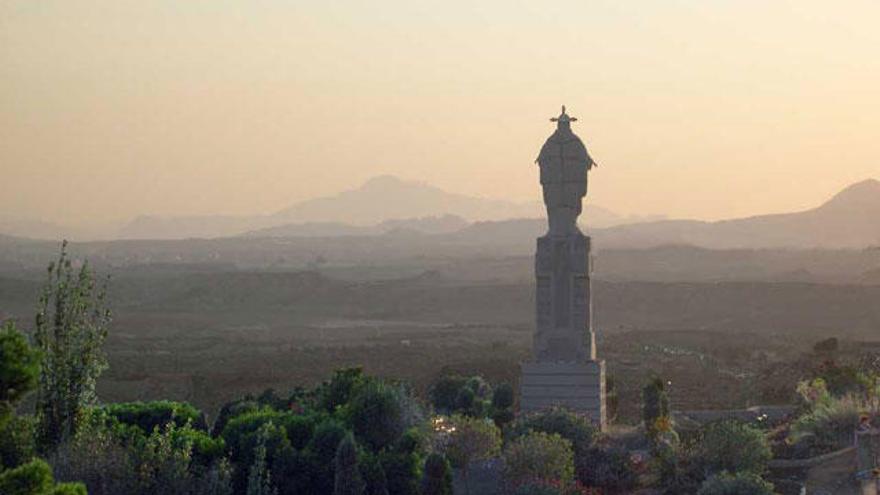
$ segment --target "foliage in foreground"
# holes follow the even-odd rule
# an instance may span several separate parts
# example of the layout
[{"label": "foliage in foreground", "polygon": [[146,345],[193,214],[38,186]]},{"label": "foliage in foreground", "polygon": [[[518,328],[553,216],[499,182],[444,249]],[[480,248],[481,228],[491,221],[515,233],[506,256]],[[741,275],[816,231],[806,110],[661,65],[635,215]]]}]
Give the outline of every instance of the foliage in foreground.
[{"label": "foliage in foreground", "polygon": [[539,431],[533,431],[512,441],[506,446],[502,456],[503,460],[503,476],[506,484],[511,487],[517,487],[525,483],[537,480],[546,481],[560,481],[564,487],[571,483],[574,477],[574,456],[571,442],[555,433],[551,434]]},{"label": "foliage in foreground", "polygon": [[96,402],[95,386],[98,378],[107,365],[102,349],[110,319],[110,313],[105,304],[106,290],[97,285],[95,275],[86,262],[77,270],[67,255],[65,241],[57,261],[49,265],[47,282],[39,299],[39,307],[36,319],[35,342],[43,354],[37,402],[41,451],[49,453],[63,440],[75,434],[88,408]]},{"label": "foliage in foreground", "polygon": [[704,482],[698,491],[698,495],[775,495],[774,488],[772,484],[762,479],[759,475],[750,472],[733,474],[722,472],[711,477]]}]

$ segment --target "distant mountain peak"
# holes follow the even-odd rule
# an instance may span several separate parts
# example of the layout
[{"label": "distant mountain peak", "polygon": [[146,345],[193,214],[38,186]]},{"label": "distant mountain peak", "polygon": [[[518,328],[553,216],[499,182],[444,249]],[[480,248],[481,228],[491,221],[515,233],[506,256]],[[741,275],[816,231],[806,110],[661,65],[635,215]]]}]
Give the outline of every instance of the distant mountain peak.
[{"label": "distant mountain peak", "polygon": [[847,187],[832,197],[832,198],[820,207],[824,209],[831,208],[854,208],[876,210],[880,211],[880,180],[870,178],[853,184]]}]

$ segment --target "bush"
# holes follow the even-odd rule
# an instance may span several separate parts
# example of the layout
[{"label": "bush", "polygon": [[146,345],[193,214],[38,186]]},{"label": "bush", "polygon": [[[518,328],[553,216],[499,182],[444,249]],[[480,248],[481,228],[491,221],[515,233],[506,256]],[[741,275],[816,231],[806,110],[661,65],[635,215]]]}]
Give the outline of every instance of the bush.
[{"label": "bush", "polygon": [[523,417],[512,427],[511,438],[516,438],[527,434],[531,431],[535,431],[553,434],[557,434],[570,442],[576,456],[584,455],[593,444],[597,431],[587,416],[578,414],[563,408],[553,408]]},{"label": "bush", "polygon": [[13,469],[0,473],[0,492],[4,495],[87,495],[85,486],[80,483],[66,483],[55,485],[50,467],[45,461],[37,459]]},{"label": "bush", "polygon": [[577,478],[584,485],[603,489],[603,493],[630,493],[637,484],[638,476],[634,469],[629,455],[626,451],[593,447],[585,454],[576,459],[575,467]]},{"label": "bush", "polygon": [[446,414],[461,414],[476,417],[484,417],[491,411],[491,401],[493,394],[491,386],[480,376],[464,377],[457,374],[443,374],[429,391],[432,404],[437,411]]},{"label": "bush", "polygon": [[338,447],[334,462],[335,472],[334,495],[362,495],[365,490],[365,486],[359,470],[357,454],[357,448],[354,439],[350,433],[343,438]]},{"label": "bush", "polygon": [[835,397],[841,397],[852,394],[862,395],[869,391],[872,387],[871,379],[868,375],[858,368],[854,366],[844,365],[839,365],[831,361],[827,361],[820,366],[815,372],[816,378],[820,378],[825,382],[828,392]]},{"label": "bush", "polygon": [[559,481],[566,485],[573,480],[574,468],[573,454],[571,442],[554,433],[550,434],[539,431],[534,431],[516,439],[507,446],[502,455],[504,463],[503,474],[506,483],[511,487],[516,487],[523,483],[538,480],[554,480]]},{"label": "bush", "polygon": [[119,441],[99,416],[91,414],[77,435],[62,442],[49,459],[57,478],[64,481],[82,481],[86,486],[90,495],[138,494],[139,483],[136,464],[129,452]]},{"label": "bush", "polygon": [[7,495],[41,495],[49,491],[53,484],[53,479],[51,470],[49,466],[45,461],[39,460],[34,460],[16,468],[0,473],[0,493]]},{"label": "bush", "polygon": [[766,470],[766,466],[772,455],[769,445],[762,431],[756,428],[738,421],[726,420],[709,424],[701,433],[700,442],[700,458],[708,473],[717,473],[723,471],[734,473],[750,472],[760,475]]},{"label": "bush", "polygon": [[356,393],[371,380],[364,375],[360,367],[335,370],[330,381],[323,384],[317,391],[319,407],[330,413],[335,412],[338,407],[348,404]]},{"label": "bush", "polygon": [[459,392],[464,386],[467,381],[465,377],[452,373],[448,373],[441,376],[432,386],[429,391],[429,395],[431,403],[436,410],[443,414],[452,414],[456,409],[456,402]]},{"label": "bush", "polygon": [[109,404],[103,407],[107,414],[121,423],[139,427],[145,434],[149,435],[157,428],[164,428],[168,423],[172,422],[180,428],[190,423],[195,429],[207,431],[207,426],[204,415],[197,409],[188,403],[163,400],[164,401],[120,403]]},{"label": "bush", "polygon": [[419,483],[421,476],[421,457],[416,453],[385,450],[379,454],[380,461],[386,480],[388,492],[395,495],[419,495]]},{"label": "bush", "polygon": [[758,474],[747,472],[748,473],[730,474],[726,472],[722,472],[713,476],[705,481],[698,491],[698,495],[774,495],[774,488],[772,484],[765,481]]},{"label": "bush", "polygon": [[643,412],[642,416],[646,432],[651,436],[656,435],[655,426],[660,419],[669,417],[669,399],[665,389],[664,381],[658,377],[654,377],[642,390],[643,404]]},{"label": "bush", "polygon": [[497,455],[501,445],[501,438],[500,431],[493,423],[486,420],[457,415],[450,418],[450,422],[454,429],[450,432],[446,446],[446,455],[453,466],[461,469],[468,492],[469,490],[469,467],[472,462],[488,459]]},{"label": "bush", "polygon": [[361,458],[361,465],[363,478],[366,484],[366,488],[365,495],[389,495],[388,482],[380,460],[378,456],[369,452],[363,452]]},{"label": "bush", "polygon": [[27,462],[36,456],[36,447],[35,440],[37,420],[31,416],[13,416],[0,427],[0,470],[14,468]]},{"label": "bush", "polygon": [[353,397],[349,406],[348,415],[353,430],[358,439],[374,451],[379,451],[384,447],[396,444],[399,440],[408,426],[405,421],[400,389],[391,386],[378,381],[374,381],[365,386]]},{"label": "bush", "polygon": [[513,493],[513,495],[564,495],[562,490],[557,486],[546,482],[536,481],[532,481],[521,484],[517,487]]},{"label": "bush", "polygon": [[36,387],[40,371],[41,353],[29,344],[25,336],[17,330],[12,321],[7,321],[0,328],[0,429],[12,415],[16,405],[25,395]]},{"label": "bush", "polygon": [[818,402],[813,409],[805,413],[792,423],[790,433],[790,440],[797,444],[808,448],[814,454],[826,453],[850,445],[861,414],[865,406],[857,399],[852,396],[838,399],[833,398],[826,401]]},{"label": "bush", "polygon": [[211,435],[215,437],[222,435],[224,429],[228,422],[235,417],[246,413],[258,411],[265,408],[254,400],[246,398],[226,403],[221,408],[211,430]]},{"label": "bush", "polygon": [[451,466],[448,460],[442,455],[437,453],[433,453],[426,458],[421,488],[422,495],[453,495],[453,476]]},{"label": "bush", "polygon": [[[272,431],[273,438],[267,439],[267,445],[270,459],[276,446],[288,442],[285,431],[276,427],[283,423],[284,414],[268,408],[248,412],[232,418],[225,426],[221,436],[231,453],[231,461],[236,467],[249,466],[253,463],[253,450],[256,444],[256,433],[265,425],[271,423],[276,426]],[[336,443],[332,447],[335,453]]]},{"label": "bush", "polygon": [[492,396],[492,407],[497,410],[511,409],[514,404],[514,391],[512,386],[507,383],[503,383],[496,387]]}]

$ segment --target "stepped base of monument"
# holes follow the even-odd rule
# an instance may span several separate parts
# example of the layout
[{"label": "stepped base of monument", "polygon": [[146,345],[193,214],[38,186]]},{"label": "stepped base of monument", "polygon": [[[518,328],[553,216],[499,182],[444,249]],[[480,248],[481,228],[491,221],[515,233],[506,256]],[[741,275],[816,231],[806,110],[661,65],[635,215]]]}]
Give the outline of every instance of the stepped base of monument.
[{"label": "stepped base of monument", "polygon": [[598,428],[604,429],[606,422],[605,391],[605,362],[601,360],[580,362],[525,362],[521,364],[522,376],[520,388],[520,411],[526,414],[558,406],[564,407],[579,413],[587,415]]}]

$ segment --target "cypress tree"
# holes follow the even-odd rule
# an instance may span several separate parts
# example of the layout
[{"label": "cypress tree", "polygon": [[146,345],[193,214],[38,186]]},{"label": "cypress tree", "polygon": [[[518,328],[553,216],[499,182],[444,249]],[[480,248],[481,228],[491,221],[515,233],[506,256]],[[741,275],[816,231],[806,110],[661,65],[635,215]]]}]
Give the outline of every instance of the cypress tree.
[{"label": "cypress tree", "polygon": [[361,476],[358,464],[356,444],[351,433],[348,433],[340,442],[337,449],[334,462],[335,466],[334,491],[334,495],[363,495],[365,490],[365,485]]},{"label": "cypress tree", "polygon": [[448,460],[442,454],[434,453],[426,458],[421,490],[423,495],[453,495],[453,480],[452,469]]}]

